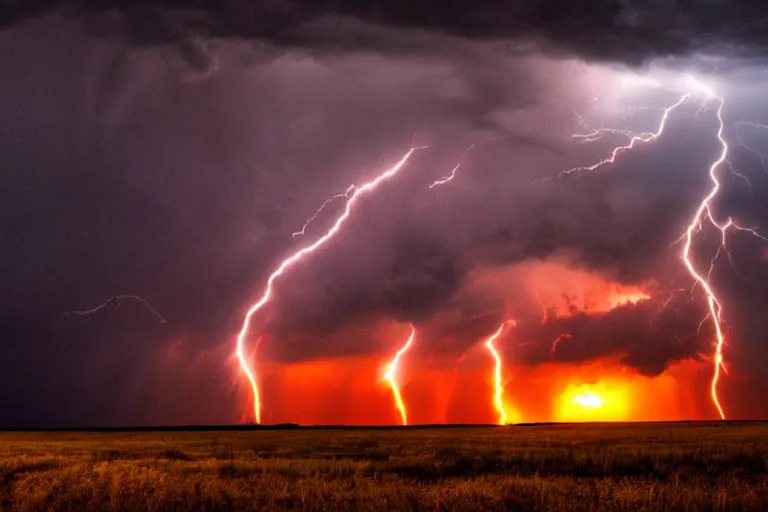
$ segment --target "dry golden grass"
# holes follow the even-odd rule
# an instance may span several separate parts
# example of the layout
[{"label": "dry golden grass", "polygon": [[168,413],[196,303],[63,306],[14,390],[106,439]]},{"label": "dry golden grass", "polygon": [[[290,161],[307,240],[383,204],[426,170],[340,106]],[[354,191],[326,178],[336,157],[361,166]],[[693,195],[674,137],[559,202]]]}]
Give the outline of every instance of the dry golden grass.
[{"label": "dry golden grass", "polygon": [[354,511],[387,510],[653,511],[768,511],[768,425],[759,423],[723,424],[660,424],[431,429],[234,431],[210,432],[0,433],[0,509],[25,511],[40,510],[269,510]]}]

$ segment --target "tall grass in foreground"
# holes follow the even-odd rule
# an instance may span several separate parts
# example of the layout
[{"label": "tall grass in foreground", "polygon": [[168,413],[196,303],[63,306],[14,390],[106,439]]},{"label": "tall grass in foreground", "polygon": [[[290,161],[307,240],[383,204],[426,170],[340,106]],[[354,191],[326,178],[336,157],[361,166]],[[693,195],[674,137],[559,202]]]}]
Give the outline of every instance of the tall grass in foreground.
[{"label": "tall grass in foreground", "polygon": [[742,424],[677,424],[562,426],[436,429],[116,433],[0,433],[0,510],[306,510],[310,511],[427,510],[614,511],[768,511],[768,424],[746,423]]}]

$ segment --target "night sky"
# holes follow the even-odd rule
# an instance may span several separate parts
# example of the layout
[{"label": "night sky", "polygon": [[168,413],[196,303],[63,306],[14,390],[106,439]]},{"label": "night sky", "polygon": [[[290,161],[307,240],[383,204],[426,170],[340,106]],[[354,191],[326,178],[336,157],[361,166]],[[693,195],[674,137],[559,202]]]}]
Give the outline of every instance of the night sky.
[{"label": "night sky", "polygon": [[[719,154],[717,101],[698,94],[672,113],[662,137],[619,156],[615,164],[557,178],[561,171],[599,161],[628,139],[616,133],[589,144],[571,137],[589,125],[651,133],[682,91],[669,84],[690,73],[724,97],[724,137],[729,145],[728,161],[717,169],[722,188],[712,204],[716,222],[732,221],[768,237],[768,129],[736,122],[768,123],[768,4],[762,1],[688,0],[633,0],[422,2],[287,1],[152,1],[134,2],[0,0],[0,427],[233,423],[241,421],[248,394],[234,356],[235,340],[246,311],[280,261],[323,235],[343,209],[343,199],[330,204],[302,235],[292,236],[328,197],[370,180],[399,160],[412,144],[429,146],[414,153],[401,173],[361,200],[340,234],[278,282],[274,300],[254,322],[252,342],[260,333],[265,412],[275,411],[272,420],[293,421],[291,413],[274,405],[306,394],[288,392],[284,382],[303,368],[378,368],[393,356],[412,322],[419,333],[413,360],[431,361],[447,374],[507,317],[518,321],[497,343],[517,372],[516,389],[541,365],[570,367],[610,360],[639,376],[656,377],[681,364],[702,365],[693,382],[696,420],[717,417],[708,397],[714,334],[703,294],[680,261],[680,237],[712,184],[706,171]],[[711,282],[723,306],[727,369],[719,390],[730,419],[768,417],[768,241],[733,230],[712,269]],[[721,234],[707,224],[694,243],[695,263],[707,274]],[[643,290],[649,299],[606,306],[606,290]],[[335,370],[323,373],[358,402],[367,398]],[[663,80],[662,87],[625,88],[627,76]],[[73,315],[124,293],[147,300],[116,300],[90,315]],[[453,182],[428,188],[460,163]],[[342,398],[323,395],[319,400],[333,410]],[[550,343],[565,332],[570,335],[553,354]],[[411,363],[408,378],[417,381],[419,369]]]}]

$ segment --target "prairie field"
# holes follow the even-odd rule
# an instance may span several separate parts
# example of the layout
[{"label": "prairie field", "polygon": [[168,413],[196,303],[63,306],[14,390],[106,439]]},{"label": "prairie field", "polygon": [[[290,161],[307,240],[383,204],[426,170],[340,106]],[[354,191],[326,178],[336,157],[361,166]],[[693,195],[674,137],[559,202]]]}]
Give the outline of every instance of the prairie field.
[{"label": "prairie field", "polygon": [[443,428],[230,430],[204,431],[0,432],[0,509],[21,511],[114,510],[203,510],[411,511],[424,510],[597,511],[768,511],[768,423],[730,423],[557,425]]}]

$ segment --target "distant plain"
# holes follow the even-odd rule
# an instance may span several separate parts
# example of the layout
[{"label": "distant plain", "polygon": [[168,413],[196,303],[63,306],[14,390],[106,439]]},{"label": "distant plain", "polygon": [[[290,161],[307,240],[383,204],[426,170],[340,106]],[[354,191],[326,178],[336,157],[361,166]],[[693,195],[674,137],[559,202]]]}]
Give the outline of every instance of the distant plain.
[{"label": "distant plain", "polygon": [[0,432],[0,509],[25,511],[56,510],[206,510],[406,511],[429,510],[611,511],[768,511],[768,422],[598,424],[486,427],[361,429],[283,429]]}]

